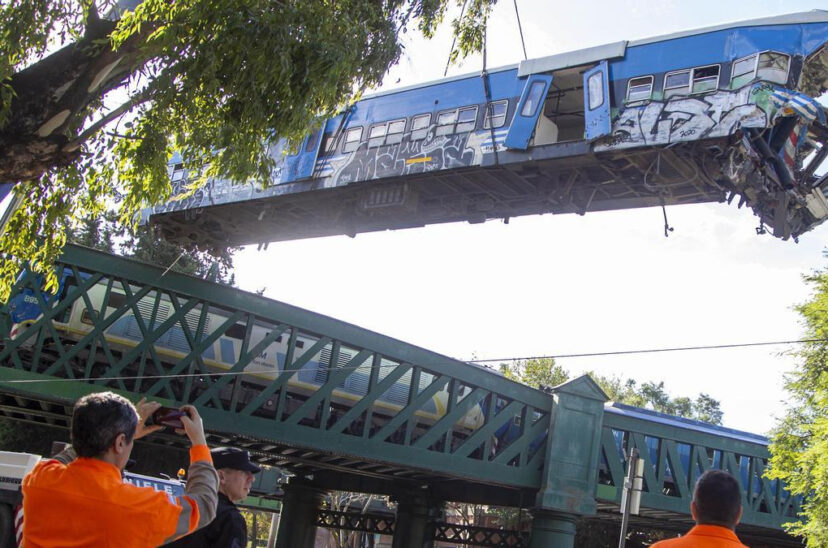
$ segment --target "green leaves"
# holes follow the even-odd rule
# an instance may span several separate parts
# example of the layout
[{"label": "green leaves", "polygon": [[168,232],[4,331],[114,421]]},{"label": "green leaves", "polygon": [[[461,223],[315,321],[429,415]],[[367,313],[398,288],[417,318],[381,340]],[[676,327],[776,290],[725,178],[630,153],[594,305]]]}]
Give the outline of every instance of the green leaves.
[{"label": "green leaves", "polygon": [[[669,414],[703,421],[718,425],[722,423],[723,414],[720,408],[720,402],[706,394],[699,394],[695,400],[685,397],[671,397],[666,390],[663,382],[645,382],[639,385],[633,378],[625,380],[617,376],[606,377],[592,372],[587,372],[608,396],[610,400]],[[544,386],[551,387],[564,383],[570,379],[570,373],[552,358],[536,358],[528,360],[500,364],[500,371],[507,378],[537,388]]]},{"label": "green leaves", "polygon": [[[144,0],[133,11],[122,14],[106,48],[88,48],[93,58],[60,57],[83,65],[65,69],[68,79],[89,69],[98,74],[97,58],[106,66],[118,58],[118,71],[126,67],[131,71],[89,93],[104,93],[78,102],[63,133],[38,138],[35,130],[54,115],[47,101],[35,102],[45,112],[14,113],[12,76],[28,62],[44,57],[49,47],[89,32],[90,25],[101,28],[96,13],[110,10],[89,0],[83,2],[24,0],[0,6],[0,140],[25,143],[36,159],[38,147],[66,146],[70,154],[54,154],[43,160],[41,177],[18,185],[25,202],[0,241],[0,299],[7,295],[18,268],[26,261],[45,274],[61,249],[67,228],[86,216],[97,216],[103,206],[119,208],[120,221],[130,228],[141,208],[167,199],[171,191],[166,168],[173,150],[180,152],[190,176],[198,183],[212,177],[267,183],[274,164],[267,147],[278,136],[299,141],[319,119],[335,115],[364,90],[379,83],[389,67],[399,59],[401,48],[398,35],[409,27],[420,27],[429,35],[441,20],[449,0],[341,0],[335,1],[273,0]],[[472,1],[458,47],[466,53],[479,46],[480,26],[492,0]],[[42,94],[27,88],[30,97],[51,97],[74,81],[43,83]],[[3,135],[3,122],[13,118],[17,125],[14,134]],[[96,134],[98,121],[113,117],[112,123]],[[21,126],[32,134],[19,135]]]},{"label": "green leaves", "polygon": [[800,365],[786,376],[785,388],[790,396],[786,415],[779,421],[772,434],[770,470],[767,477],[783,480],[791,493],[805,497],[801,520],[788,526],[791,533],[805,537],[808,547],[814,548],[828,545],[828,366],[825,361],[828,356],[828,343],[824,342],[828,334],[828,273],[823,272],[805,277],[805,281],[811,285],[814,291],[810,300],[796,307],[802,318],[805,329],[803,338],[819,340],[803,344],[794,354]]}]

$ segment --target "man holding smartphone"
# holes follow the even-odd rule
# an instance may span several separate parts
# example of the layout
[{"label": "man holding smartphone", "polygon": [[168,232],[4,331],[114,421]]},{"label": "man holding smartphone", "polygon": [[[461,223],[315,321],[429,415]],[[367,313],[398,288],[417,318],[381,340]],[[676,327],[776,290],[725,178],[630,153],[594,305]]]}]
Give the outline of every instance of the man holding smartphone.
[{"label": "man holding smartphone", "polygon": [[247,533],[246,522],[234,503],[241,501],[248,496],[255,474],[261,471],[260,467],[251,462],[247,451],[231,447],[219,447],[210,451],[219,476],[219,501],[215,520],[206,527],[174,543],[170,544],[168,548],[247,548]]},{"label": "man holding smartphone", "polygon": [[181,426],[191,443],[188,479],[185,495],[178,497],[146,487],[133,486],[122,481],[122,473],[131,453],[134,441],[164,427],[160,425],[146,426],[145,421],[162,405],[142,399],[136,407],[125,398],[112,392],[89,394],[77,400],[73,412],[71,430],[72,446],[52,459],[43,459],[22,481],[24,517],[23,548],[35,548],[72,545],[77,548],[115,546],[126,548],[147,548],[157,546],[191,533],[211,522],[216,513],[218,477],[207,446],[201,417],[194,406],[182,406]]}]

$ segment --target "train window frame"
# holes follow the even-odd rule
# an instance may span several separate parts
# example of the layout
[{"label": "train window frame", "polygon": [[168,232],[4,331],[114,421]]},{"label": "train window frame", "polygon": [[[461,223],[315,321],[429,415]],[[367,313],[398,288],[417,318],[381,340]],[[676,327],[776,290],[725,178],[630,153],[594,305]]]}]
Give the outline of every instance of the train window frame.
[{"label": "train window frame", "polygon": [[321,151],[326,154],[331,153],[335,151],[337,146],[337,141],[334,133],[326,132],[323,137],[323,141],[321,147]]},{"label": "train window frame", "polygon": [[588,96],[588,107],[590,111],[592,111],[602,106],[605,102],[604,91],[604,71],[597,71],[589,76],[587,80]]},{"label": "train window frame", "polygon": [[246,326],[243,324],[236,323],[238,324],[231,325],[225,332],[225,337],[233,338],[239,340],[243,340],[246,332]]},{"label": "train window frame", "polygon": [[[467,133],[472,131],[476,128],[478,115],[478,108],[477,104],[472,106],[462,107],[458,108],[458,114],[456,124],[454,129],[454,133]],[[466,114],[471,112],[471,116],[466,116],[467,119],[464,119],[464,114]]]},{"label": "train window frame", "polygon": [[547,84],[542,80],[538,80],[533,82],[527,94],[520,112],[520,115],[524,117],[534,117],[540,107],[543,103],[544,97],[542,96]]},{"label": "train window frame", "polygon": [[[756,74],[757,79],[785,85],[789,77],[791,65],[791,56],[785,53],[769,50],[757,53]],[[779,79],[769,77],[762,74],[762,66],[763,56],[774,56],[778,58],[784,58],[786,62],[786,66],[784,71],[784,75]],[[770,69],[774,71],[779,69]]]},{"label": "train window frame", "polygon": [[[737,59],[732,62],[730,88],[733,89],[739,88],[751,82],[755,79],[759,56],[759,53],[753,53],[753,54]],[[745,63],[752,60],[751,69],[737,73],[737,66],[744,63],[744,66],[749,66]]]},{"label": "train window frame", "polygon": [[457,123],[459,113],[459,109],[455,108],[438,112],[435,127],[435,136],[449,135],[454,133],[454,129]]},{"label": "train window frame", "polygon": [[[654,75],[647,75],[628,79],[626,98],[626,103],[649,100],[651,98],[654,87]],[[633,97],[633,93],[641,93],[641,90],[637,91],[636,88],[643,88],[647,87],[646,97],[644,95]],[[648,84],[640,83],[634,83],[638,81],[648,81]]]},{"label": "train window frame", "polygon": [[387,133],[388,127],[387,123],[383,123],[374,125],[369,128],[368,139],[368,147],[370,148],[384,145]]},{"label": "train window frame", "polygon": [[[107,303],[107,307],[110,308],[119,309],[127,303],[127,299],[125,294],[113,291],[111,291],[108,296]],[[144,320],[148,321],[148,318]]]},{"label": "train window frame", "polygon": [[[508,100],[501,100],[488,103],[487,106],[483,124],[483,129],[494,129],[502,127],[506,124],[506,119],[508,112]],[[503,114],[495,114],[495,107],[503,107]]]},{"label": "train window frame", "polygon": [[[393,120],[388,122],[388,129],[386,133],[385,145],[399,144],[402,140],[405,132],[406,124],[406,119]],[[399,132],[395,130],[399,128]]]},{"label": "train window frame", "polygon": [[[699,94],[706,93],[718,90],[721,73],[721,64],[712,64],[703,66],[695,67],[691,70],[691,94]],[[715,77],[706,75],[697,78],[697,73],[706,69],[715,69]],[[709,86],[712,81],[713,85]]]},{"label": "train window frame", "polygon": [[[674,95],[689,94],[691,82],[692,82],[692,69],[681,69],[683,70],[671,71],[665,74],[663,85],[663,96],[665,100]],[[676,85],[668,86],[668,80],[672,77],[686,74],[687,78],[687,83]]]},{"label": "train window frame", "polygon": [[172,166],[171,178],[171,182],[174,183],[182,180],[186,178],[186,170],[183,163],[177,163]]},{"label": "train window frame", "polygon": [[308,137],[305,148],[305,153],[310,153],[318,150],[319,140],[321,138],[322,132],[317,131],[310,134]]},{"label": "train window frame", "polygon": [[[425,139],[431,126],[431,113],[425,113],[412,117],[410,140],[412,141]],[[426,121],[422,127],[418,127],[422,120]]]},{"label": "train window frame", "polygon": [[[345,133],[342,153],[349,153],[357,150],[361,142],[363,129],[361,126],[358,126],[347,129]],[[352,135],[356,135],[356,138],[351,138]]]}]

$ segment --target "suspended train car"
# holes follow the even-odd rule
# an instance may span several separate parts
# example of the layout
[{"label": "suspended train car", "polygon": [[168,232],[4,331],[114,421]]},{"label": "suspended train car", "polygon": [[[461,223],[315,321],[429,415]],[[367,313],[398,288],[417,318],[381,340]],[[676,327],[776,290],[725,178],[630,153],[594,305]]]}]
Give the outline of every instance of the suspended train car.
[{"label": "suspended train car", "polygon": [[[730,200],[751,207],[759,218],[759,232],[769,226],[776,237],[795,238],[828,218],[824,189],[828,181],[818,168],[828,154],[826,111],[815,98],[828,89],[828,11],[814,11],[724,25],[644,40],[627,41],[532,60],[478,74],[455,77],[365,97],[306,137],[295,154],[282,155],[287,146],[283,139],[271,146],[276,165],[267,183],[213,180],[190,196],[146,209],[142,218],[159,226],[165,238],[206,248],[410,227],[453,221],[477,222],[526,214],[567,213]],[[185,163],[177,156],[169,167],[175,196],[184,195],[188,178]]]}]

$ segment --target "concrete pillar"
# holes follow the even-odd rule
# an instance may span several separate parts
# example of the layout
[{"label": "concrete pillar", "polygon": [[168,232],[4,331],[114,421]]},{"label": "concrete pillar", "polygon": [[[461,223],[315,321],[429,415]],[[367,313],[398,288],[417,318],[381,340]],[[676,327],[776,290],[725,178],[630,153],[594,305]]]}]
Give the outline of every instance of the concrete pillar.
[{"label": "concrete pillar", "polygon": [[434,544],[435,523],[439,518],[443,503],[437,503],[422,496],[405,496],[398,499],[395,521],[395,528],[393,537],[392,548],[432,548]]},{"label": "concrete pillar", "polygon": [[577,516],[571,514],[539,509],[531,510],[533,518],[530,535],[529,548],[573,548],[576,530],[575,521]]},{"label": "concrete pillar", "polygon": [[314,548],[316,529],[316,517],[324,496],[325,492],[294,476],[284,487],[284,494],[276,539],[275,548]]}]

